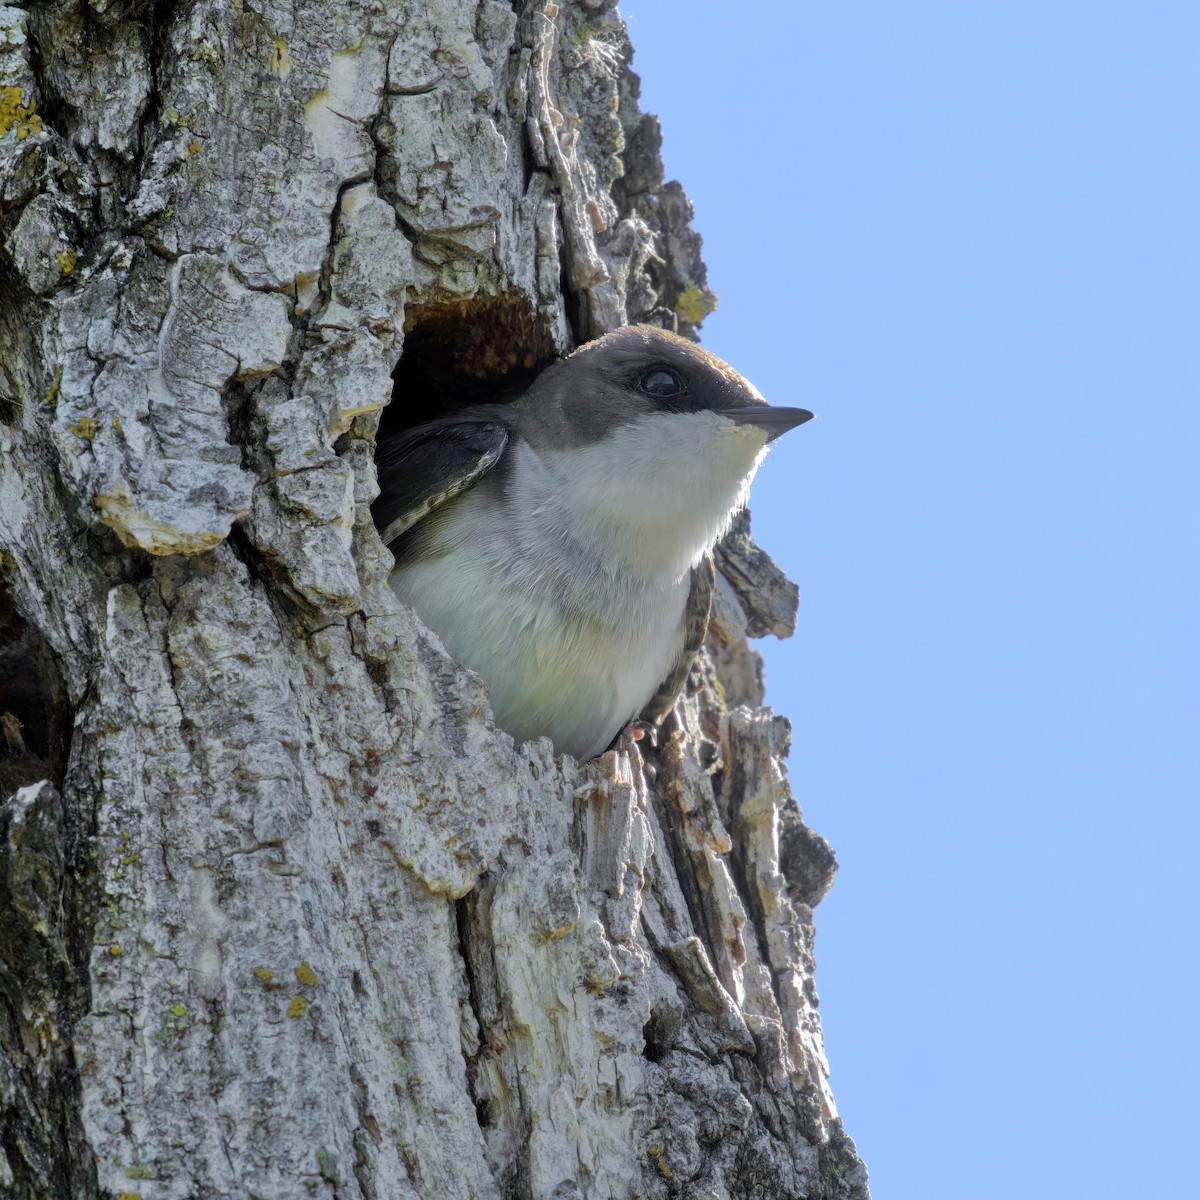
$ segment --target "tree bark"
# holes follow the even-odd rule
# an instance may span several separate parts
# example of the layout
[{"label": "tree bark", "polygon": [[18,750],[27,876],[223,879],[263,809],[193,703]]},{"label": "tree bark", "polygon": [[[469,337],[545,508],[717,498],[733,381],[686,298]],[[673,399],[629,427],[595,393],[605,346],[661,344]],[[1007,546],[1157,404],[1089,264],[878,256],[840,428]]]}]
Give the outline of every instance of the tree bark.
[{"label": "tree bark", "polygon": [[796,593],[740,527],[721,548],[722,579],[710,642],[655,751],[629,743],[582,767],[541,743],[518,748],[489,722],[486,692],[389,593],[390,559],[370,523],[376,429],[520,385],[556,354],[632,319],[671,322],[690,335],[712,305],[684,192],[663,182],[656,120],[640,113],[624,25],[607,0],[509,5],[488,0],[301,0],[288,4],[54,0],[0,11],[0,1082],[0,1192],[17,1198],[334,1197],[338,1198],[867,1197],[866,1177],[829,1094],[812,971],[812,913],[835,869],[827,844],[803,827],[785,776],[788,724],[762,707],[761,666],[745,635],[791,632]]}]

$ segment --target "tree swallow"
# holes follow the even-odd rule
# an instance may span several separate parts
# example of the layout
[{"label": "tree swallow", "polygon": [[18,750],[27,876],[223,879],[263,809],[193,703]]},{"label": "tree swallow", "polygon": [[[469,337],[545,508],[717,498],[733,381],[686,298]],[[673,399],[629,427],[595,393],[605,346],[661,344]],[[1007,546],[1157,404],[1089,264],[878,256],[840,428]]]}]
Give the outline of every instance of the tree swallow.
[{"label": "tree swallow", "polygon": [[707,630],[714,578],[711,551],[748,498],[749,485],[770,441],[814,415],[805,409],[770,407],[755,388],[722,360],[678,336],[647,326],[632,326],[606,335],[550,366],[512,404],[474,404],[383,440],[377,456],[380,496],[372,507],[376,525],[396,558],[389,585],[441,639],[449,652],[486,682],[496,723],[520,742],[548,735],[557,750],[583,761],[603,752],[632,718],[660,721],[674,702]]}]

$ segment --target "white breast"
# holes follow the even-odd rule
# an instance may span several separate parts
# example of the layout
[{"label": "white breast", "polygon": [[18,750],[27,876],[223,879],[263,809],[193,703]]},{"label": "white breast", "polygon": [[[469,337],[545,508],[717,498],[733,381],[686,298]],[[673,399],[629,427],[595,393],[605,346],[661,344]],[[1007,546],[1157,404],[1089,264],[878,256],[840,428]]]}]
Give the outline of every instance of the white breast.
[{"label": "white breast", "polygon": [[[423,556],[392,572],[391,587],[441,637],[448,651],[487,682],[495,719],[519,742],[549,735],[557,750],[584,760],[601,752],[650,699],[681,653],[691,567],[711,548],[743,500],[765,439],[708,413],[695,417],[673,417],[673,447],[655,472],[644,461],[646,442],[661,441],[655,432],[626,427],[621,437],[576,450],[537,454],[523,441],[516,442],[506,487],[478,485],[435,514],[435,533]],[[679,426],[694,420],[730,436],[705,464],[702,446]],[[670,455],[686,456],[690,468],[679,472]]]}]

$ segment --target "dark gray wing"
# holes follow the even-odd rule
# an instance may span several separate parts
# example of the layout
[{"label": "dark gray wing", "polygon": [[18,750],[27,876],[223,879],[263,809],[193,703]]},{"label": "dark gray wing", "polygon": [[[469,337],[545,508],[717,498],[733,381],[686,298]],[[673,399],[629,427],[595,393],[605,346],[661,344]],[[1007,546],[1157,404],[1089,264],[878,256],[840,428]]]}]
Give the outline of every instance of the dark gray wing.
[{"label": "dark gray wing", "polygon": [[642,711],[641,720],[659,724],[671,709],[684,686],[696,656],[707,634],[715,584],[715,572],[713,556],[708,553],[692,571],[691,588],[684,615],[684,643],[680,653],[667,676]]},{"label": "dark gray wing", "polygon": [[503,423],[495,420],[446,417],[401,432],[381,442],[376,458],[380,495],[372,505],[372,516],[385,544],[389,544],[440,505],[473,485],[501,458],[510,436]]}]

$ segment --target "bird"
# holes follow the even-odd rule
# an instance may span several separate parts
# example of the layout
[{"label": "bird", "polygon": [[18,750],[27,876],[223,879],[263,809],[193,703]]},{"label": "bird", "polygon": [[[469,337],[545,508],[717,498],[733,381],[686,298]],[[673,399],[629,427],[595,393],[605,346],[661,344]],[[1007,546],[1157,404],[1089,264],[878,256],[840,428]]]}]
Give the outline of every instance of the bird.
[{"label": "bird", "polygon": [[551,364],[511,403],[474,403],[382,438],[376,454],[379,495],[371,507],[376,526],[395,557],[389,587],[440,639],[451,656],[483,678],[496,724],[520,743],[548,736],[557,752],[582,762],[601,754],[633,722],[659,723],[674,704],[707,631],[714,586],[713,548],[748,499],[750,483],[772,440],[814,416],[807,409],[769,406],[755,387],[718,357],[694,343],[654,326],[634,325],[613,330]]}]

